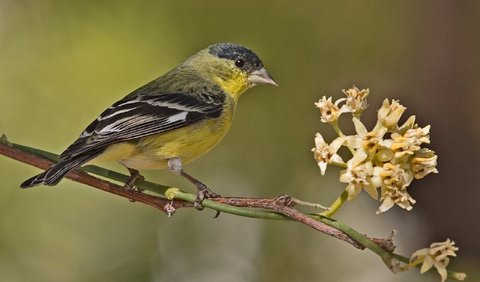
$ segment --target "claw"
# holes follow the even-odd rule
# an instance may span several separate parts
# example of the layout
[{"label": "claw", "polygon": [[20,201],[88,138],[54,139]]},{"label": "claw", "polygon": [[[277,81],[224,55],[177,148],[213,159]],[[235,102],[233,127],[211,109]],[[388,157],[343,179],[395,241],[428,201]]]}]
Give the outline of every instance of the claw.
[{"label": "claw", "polygon": [[[203,210],[202,203],[204,199],[212,198],[221,197],[220,195],[216,193],[209,189],[206,185],[190,175],[185,172],[182,168],[182,164],[180,158],[176,157],[168,160],[168,166],[170,170],[176,174],[183,176],[197,187],[197,191],[196,198],[194,202],[194,207],[198,210]],[[214,217],[218,217],[219,213],[218,214]]]},{"label": "claw", "polygon": [[197,196],[194,203],[194,207],[198,210],[203,210],[204,207],[202,205],[203,200],[206,199],[220,197],[220,195],[216,193],[211,190],[204,184],[200,182],[196,183],[197,189]]}]

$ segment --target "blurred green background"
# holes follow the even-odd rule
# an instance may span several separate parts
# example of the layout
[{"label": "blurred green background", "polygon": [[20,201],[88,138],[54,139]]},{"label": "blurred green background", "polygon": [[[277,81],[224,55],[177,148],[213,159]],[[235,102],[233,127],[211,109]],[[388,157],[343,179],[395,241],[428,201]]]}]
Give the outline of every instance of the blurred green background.
[{"label": "blurred green background", "polygon": [[[0,0],[0,132],[7,134],[11,141],[59,153],[69,145],[92,119],[113,102],[173,67],[198,50],[212,43],[230,41],[246,45],[258,53],[280,87],[257,87],[243,96],[231,131],[224,141],[208,155],[188,166],[187,170],[223,195],[270,197],[287,193],[299,198],[329,204],[344,188],[338,181],[338,170],[330,168],[322,178],[310,151],[316,131],[333,140],[333,130],[320,123],[319,114],[312,104],[323,95],[341,96],[340,90],[354,85],[372,90],[365,122],[372,126],[383,98],[395,98],[408,108],[406,115],[416,114],[420,125],[432,124],[432,147],[439,156],[439,173],[413,184],[410,190],[417,203],[409,213],[396,207],[383,215],[374,215],[379,204],[364,195],[345,206],[337,216],[362,232],[379,237],[397,228],[399,252],[408,254],[433,242],[452,238],[460,248],[459,257],[450,262],[452,269],[468,272],[470,282],[479,278],[480,246],[478,170],[479,140],[480,5],[477,1],[96,1],[34,1]],[[40,170],[0,156],[0,275],[2,281],[198,281],[369,281],[439,281],[436,275],[421,275],[416,271],[393,276],[377,256],[315,232],[299,224],[248,219],[223,214],[216,220],[212,211],[181,210],[171,218],[151,208],[65,180],[55,188],[42,187],[25,191],[18,189],[20,183]],[[148,180],[194,190],[188,183],[167,172],[146,172]],[[119,165],[111,165],[115,169],[124,171]]]}]

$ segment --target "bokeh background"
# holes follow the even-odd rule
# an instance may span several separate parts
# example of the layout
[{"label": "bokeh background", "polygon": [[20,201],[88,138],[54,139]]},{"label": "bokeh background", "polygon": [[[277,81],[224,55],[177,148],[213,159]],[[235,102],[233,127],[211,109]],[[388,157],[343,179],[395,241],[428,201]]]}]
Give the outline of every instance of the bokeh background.
[{"label": "bokeh background", "polygon": [[[313,103],[323,95],[341,96],[340,90],[354,85],[371,90],[365,122],[372,126],[383,98],[395,98],[408,107],[406,115],[415,114],[420,125],[432,124],[432,147],[439,156],[439,173],[413,184],[410,190],[417,203],[410,212],[395,208],[381,216],[374,213],[379,204],[365,195],[345,206],[336,217],[373,236],[383,236],[397,228],[398,251],[407,255],[433,241],[454,240],[460,248],[459,257],[450,262],[452,269],[468,272],[470,282],[479,279],[480,253],[479,189],[478,182],[480,79],[480,2],[476,1],[68,1],[32,1],[0,0],[0,131],[7,134],[11,141],[61,153],[98,113],[118,99],[173,67],[198,50],[212,43],[228,41],[241,43],[257,51],[280,87],[256,87],[242,97],[232,130],[223,142],[209,154],[187,167],[189,171],[223,195],[271,197],[284,193],[315,202],[330,203],[344,187],[338,183],[338,169],[330,168],[322,178],[310,151],[315,133],[320,132],[330,140],[334,137],[332,129],[322,124]],[[0,156],[0,275],[2,281],[374,281],[439,281],[436,275],[421,275],[416,271],[392,276],[377,256],[315,232],[299,224],[248,219],[223,214],[216,220],[212,211],[181,210],[171,218],[149,207],[65,180],[54,188],[42,187],[25,191],[18,189],[20,183],[40,170]],[[148,180],[194,190],[188,183],[167,172],[147,172]]]}]

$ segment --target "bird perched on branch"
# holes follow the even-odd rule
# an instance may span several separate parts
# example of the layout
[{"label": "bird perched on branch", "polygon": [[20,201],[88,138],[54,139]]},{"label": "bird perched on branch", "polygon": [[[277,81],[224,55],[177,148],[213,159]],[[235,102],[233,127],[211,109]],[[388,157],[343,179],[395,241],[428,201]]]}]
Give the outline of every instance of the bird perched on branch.
[{"label": "bird perched on branch", "polygon": [[78,139],[62,153],[58,162],[46,171],[23,182],[20,187],[26,188],[41,184],[56,185],[69,172],[86,163],[106,161],[116,161],[126,166],[131,175],[124,186],[131,189],[138,178],[143,178],[137,170],[153,170],[169,168],[173,172],[186,178],[197,187],[196,208],[201,209],[201,203],[204,198],[217,197],[207,186],[184,171],[183,165],[203,155],[220,142],[230,128],[239,96],[248,89],[259,84],[277,85],[265,69],[260,58],[248,48],[233,43],[218,43],[200,51],[170,71],[134,91],[108,108],[82,132]]}]

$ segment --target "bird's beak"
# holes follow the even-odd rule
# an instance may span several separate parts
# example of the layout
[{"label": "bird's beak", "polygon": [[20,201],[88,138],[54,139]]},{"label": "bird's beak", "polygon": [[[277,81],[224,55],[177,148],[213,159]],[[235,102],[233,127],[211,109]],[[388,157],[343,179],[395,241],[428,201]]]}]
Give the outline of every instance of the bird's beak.
[{"label": "bird's beak", "polygon": [[260,84],[268,84],[278,86],[277,84],[268,73],[265,68],[261,68],[263,69],[253,71],[248,77],[248,81],[253,84],[255,85]]}]

